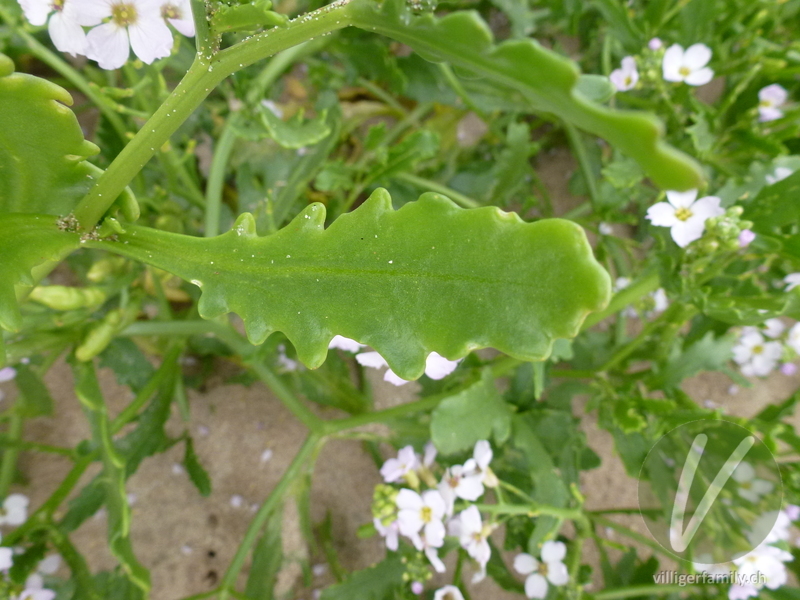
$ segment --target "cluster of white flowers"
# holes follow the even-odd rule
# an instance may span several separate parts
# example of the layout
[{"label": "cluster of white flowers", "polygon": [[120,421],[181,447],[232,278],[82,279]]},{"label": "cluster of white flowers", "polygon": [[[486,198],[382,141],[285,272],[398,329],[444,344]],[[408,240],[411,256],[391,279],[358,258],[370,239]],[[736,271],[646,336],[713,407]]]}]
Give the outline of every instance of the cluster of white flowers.
[{"label": "cluster of white flowers", "polygon": [[692,242],[701,238],[705,229],[705,223],[709,218],[722,216],[726,212],[720,205],[721,199],[715,196],[707,196],[697,200],[698,190],[690,190],[686,192],[668,191],[666,193],[668,202],[660,202],[650,207],[647,212],[646,217],[654,226],[670,227],[670,232],[673,239],[680,247],[686,247]]},{"label": "cluster of white flowers", "polygon": [[[472,457],[462,464],[447,467],[438,482],[432,473],[437,453],[433,444],[428,442],[421,457],[411,445],[400,449],[397,456],[386,461],[380,471],[386,484],[408,484],[396,492],[393,506],[379,508],[373,521],[375,528],[385,539],[387,547],[394,552],[399,548],[399,536],[407,537],[417,550],[423,552],[436,572],[443,573],[447,569],[437,552],[444,544],[446,535],[457,539],[461,546],[479,567],[471,582],[476,583],[484,579],[491,552],[488,538],[497,526],[490,521],[484,522],[477,505],[471,504],[483,496],[486,487],[496,487],[500,483],[490,467],[493,453],[490,443],[483,439],[474,445]],[[562,561],[567,551],[563,543],[550,541],[543,544],[540,562],[528,554],[519,554],[514,563],[516,570],[527,577],[525,588],[528,598],[545,598],[549,581],[552,585],[565,585],[568,580],[567,568]],[[455,586],[446,586],[435,592],[434,598],[444,600],[463,600],[461,593]],[[415,594],[421,594],[423,590],[422,582],[414,582],[411,587]],[[459,499],[466,502],[467,507],[456,514],[456,503]],[[423,482],[429,489],[422,489]]]},{"label": "cluster of white flowers", "polygon": [[[356,341],[336,334],[329,344],[329,349],[337,348],[352,353],[356,353],[356,359],[363,367],[380,368],[388,367],[386,360],[376,351],[358,352],[366,346]],[[426,359],[425,375],[434,380],[442,379],[454,371],[460,361],[451,361],[432,351]],[[384,380],[396,386],[402,386],[409,382],[396,375],[390,368],[384,373]]]},{"label": "cluster of white flowers", "polygon": [[[173,46],[173,37],[168,24],[186,36],[194,36],[194,27],[189,0],[18,0],[28,21],[33,25],[40,26],[46,23],[53,43],[60,51],[74,55],[84,55],[97,62],[103,69],[115,69],[121,67],[128,59],[131,47],[139,59],[148,64],[157,59],[169,56]],[[91,27],[87,34],[83,27]]]},{"label": "cluster of white flowers", "polygon": [[694,564],[695,570],[710,575],[715,579],[733,582],[728,591],[728,600],[745,600],[751,597],[757,597],[763,587],[774,590],[787,583],[787,574],[785,563],[793,560],[793,555],[784,549],[790,541],[792,523],[800,518],[800,507],[791,505],[785,509],[764,514],[755,521],[747,537],[756,548],[748,553],[735,559],[731,563],[717,564],[706,564],[712,562],[711,557],[706,555],[703,562]]},{"label": "cluster of white flowers", "polygon": [[[710,82],[714,76],[714,71],[707,66],[712,57],[712,50],[704,44],[698,43],[684,49],[680,44],[672,44],[663,54],[661,65],[662,76],[665,81],[676,83],[685,83],[692,86],[701,86]],[[788,100],[788,91],[778,84],[771,84],[761,89],[758,94],[759,102],[758,108],[759,120],[765,122],[782,118],[784,114],[781,108]],[[629,91],[636,87],[640,78],[636,57],[626,55],[621,61],[621,66],[610,73],[609,78],[617,91]],[[654,37],[648,44],[648,48],[654,52],[660,51],[664,45],[660,39]]]},{"label": "cluster of white flowers", "polygon": [[780,369],[784,375],[793,375],[797,369],[796,365],[791,361],[800,355],[800,323],[796,323],[789,329],[781,319],[773,318],[766,320],[760,327],[748,326],[743,328],[738,342],[733,348],[733,359],[740,367],[742,374],[749,377],[756,376],[762,377],[768,375],[782,362]]}]

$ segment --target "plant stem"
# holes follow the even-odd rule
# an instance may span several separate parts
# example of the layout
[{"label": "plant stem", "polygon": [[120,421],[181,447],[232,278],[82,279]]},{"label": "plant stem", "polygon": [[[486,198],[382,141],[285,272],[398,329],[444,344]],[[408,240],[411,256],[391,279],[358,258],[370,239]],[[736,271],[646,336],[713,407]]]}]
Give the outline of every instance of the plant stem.
[{"label": "plant stem", "polygon": [[205,221],[204,233],[205,237],[214,237],[219,234],[220,224],[220,216],[224,183],[227,166],[235,142],[237,138],[236,128],[241,117],[239,113],[231,113],[224,126],[223,131],[214,149],[212,162],[207,183],[206,192]]},{"label": "plant stem", "polygon": [[100,600],[100,597],[95,586],[91,573],[85,559],[71,542],[67,534],[54,524],[48,530],[49,539],[64,559],[70,569],[78,591],[80,596],[89,600]]},{"label": "plant stem", "polygon": [[211,57],[199,53],[181,82],[131,141],[115,159],[89,192],[80,202],[73,213],[83,229],[91,229],[99,221],[121,192],[156,152],[186,120],[218,84],[234,72],[259,60],[318,36],[324,35],[351,24],[346,10],[348,2],[338,2],[293,20],[285,27],[277,27],[251,37]]},{"label": "plant stem", "polygon": [[263,527],[274,510],[276,510],[290,486],[306,467],[306,462],[313,456],[320,439],[318,435],[312,432],[307,438],[276,486],[272,491],[267,499],[261,506],[252,521],[233,559],[220,584],[219,600],[225,600],[230,596],[228,589],[233,588],[250,550],[255,543]]},{"label": "plant stem", "polygon": [[621,290],[613,296],[609,304],[603,311],[590,314],[584,322],[582,330],[588,329],[606,318],[616,313],[637,300],[658,289],[660,281],[657,272],[652,272],[637,280],[627,287]]},{"label": "plant stem", "polygon": [[431,180],[427,179],[408,173],[401,173],[394,176],[395,178],[424,189],[426,188],[431,191],[447,196],[457,204],[465,208],[476,208],[483,205],[479,202],[448,187]]},{"label": "plant stem", "polygon": [[[6,435],[7,439],[10,443],[3,452],[0,467],[0,498],[5,498],[7,495],[15,474],[17,458],[20,450],[14,446],[19,441],[23,434],[24,420],[22,416],[16,411],[12,414],[10,418]],[[23,401],[21,391],[15,403],[15,410],[20,408]]]},{"label": "plant stem", "polygon": [[74,460],[75,456],[75,451],[71,448],[57,446],[21,440],[16,440],[8,439],[4,433],[0,438],[0,447],[9,447],[16,448],[20,450],[30,450],[61,455]]},{"label": "plant stem", "polygon": [[325,421],[316,416],[301,400],[294,395],[291,391],[263,361],[255,360],[247,362],[248,366],[252,369],[262,382],[266,384],[281,401],[288,410],[314,433],[321,433],[325,428]]},{"label": "plant stem", "polygon": [[593,207],[597,207],[599,198],[599,194],[595,178],[584,143],[582,135],[575,126],[568,122],[564,121],[563,124],[565,130],[571,147],[580,167],[582,175],[585,181]]},{"label": "plant stem", "polygon": [[533,517],[541,515],[546,515],[553,516],[565,519],[578,520],[584,517],[583,512],[579,509],[559,507],[552,506],[536,503],[528,504],[505,504],[475,504],[480,511],[495,514],[520,515],[527,515]]},{"label": "plant stem", "polygon": [[684,592],[688,594],[694,594],[701,586],[673,584],[643,584],[645,585],[630,586],[619,589],[605,590],[596,593],[592,595],[592,600],[614,600],[635,597],[644,597],[652,595],[666,595],[678,592]]},{"label": "plant stem", "polygon": [[589,514],[590,520],[594,523],[614,530],[648,547],[658,553],[673,558],[675,558],[655,541],[648,538],[612,520],[596,514]]}]

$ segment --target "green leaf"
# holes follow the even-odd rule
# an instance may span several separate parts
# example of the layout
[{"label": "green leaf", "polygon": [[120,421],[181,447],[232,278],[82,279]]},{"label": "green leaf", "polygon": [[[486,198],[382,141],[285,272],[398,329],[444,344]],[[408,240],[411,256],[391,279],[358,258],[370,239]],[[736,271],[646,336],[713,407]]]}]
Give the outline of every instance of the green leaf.
[{"label": "green leaf", "polygon": [[155,372],[154,368],[134,342],[128,338],[114,338],[99,356],[100,360],[99,366],[112,369],[119,384],[129,386],[134,392],[138,392],[151,378]]},{"label": "green leaf", "polygon": [[21,394],[21,404],[19,404],[21,413],[28,417],[34,417],[53,414],[53,400],[46,386],[37,373],[24,364],[18,364],[16,367],[17,374],[14,380]]},{"label": "green leaf", "polygon": [[[595,104],[577,89],[580,74],[576,65],[570,60],[544,48],[531,39],[508,40],[495,46],[489,26],[473,11],[453,12],[440,19],[431,14],[414,15],[404,0],[384,0],[381,8],[372,3],[351,3],[348,8],[355,26],[382,34],[407,44],[427,60],[448,62],[455,66],[485,78],[500,86],[516,90],[526,98],[534,110],[551,113],[607,140],[635,159],[657,184],[666,189],[683,190],[700,187],[703,177],[700,166],[689,157],[666,144],[662,139],[663,124],[652,115],[638,112],[614,110]],[[629,30],[631,25],[623,13],[619,28],[638,45],[639,33]],[[611,2],[600,2],[598,7],[610,7]]]},{"label": "green leaf", "polygon": [[589,100],[599,104],[605,103],[613,97],[616,91],[615,87],[607,76],[587,74],[579,76],[575,90]]},{"label": "green leaf", "polygon": [[524,586],[510,571],[503,560],[501,553],[490,540],[488,540],[491,550],[490,558],[486,566],[487,573],[502,589],[520,594],[524,594]]},{"label": "green leaf", "polygon": [[764,187],[756,197],[746,205],[743,218],[751,221],[755,224],[752,229],[758,233],[774,236],[783,241],[783,251],[796,260],[800,260],[800,237],[795,228],[800,219],[800,204],[797,200],[800,195],[800,170],[788,177],[771,185]]},{"label": "green leaf", "polygon": [[392,554],[379,563],[370,568],[355,572],[343,582],[329,587],[322,592],[321,600],[390,600],[394,597],[393,592],[404,584],[403,577],[406,568],[398,554]]},{"label": "green leaf", "polygon": [[708,332],[705,336],[684,350],[676,349],[672,354],[662,372],[656,377],[656,381],[652,384],[652,388],[665,387],[676,387],[685,379],[703,371],[719,371],[732,357],[732,348],[736,341],[736,334],[731,334],[715,339],[713,332]]},{"label": "green leaf", "polygon": [[[0,214],[0,328],[15,331],[19,330],[22,323],[14,288],[15,284],[32,285],[31,269],[37,265],[48,260],[60,260],[68,252],[79,246],[79,234],[59,229],[55,216],[16,213],[12,214]],[[5,107],[0,113],[0,122],[6,112]],[[0,162],[2,159],[2,141],[0,141]],[[0,187],[4,178],[0,174]],[[0,136],[4,135],[0,125]]]},{"label": "green leaf", "polygon": [[327,123],[327,111],[322,111],[316,118],[309,120],[303,120],[302,110],[286,122],[272,112],[267,106],[259,105],[260,113],[262,122],[269,132],[270,136],[281,146],[288,149],[298,149],[316,144],[324,139],[332,132]]},{"label": "green leaf", "polygon": [[434,351],[454,361],[476,348],[490,346],[522,360],[542,360],[548,356],[555,338],[576,336],[587,313],[602,309],[608,301],[611,286],[608,275],[595,260],[581,228],[559,218],[524,224],[517,215],[492,207],[464,210],[439,194],[427,194],[394,212],[388,192],[379,188],[361,207],[324,228],[325,208],[317,203],[308,207],[279,233],[257,238],[252,215],[242,214],[231,231],[215,238],[195,238],[130,225],[115,241],[86,242],[89,246],[107,249],[151,264],[193,282],[204,290],[198,307],[201,316],[208,319],[232,311],[242,316],[250,341],[260,345],[272,331],[281,330],[295,346],[299,360],[313,369],[325,361],[330,340],[336,333],[372,346],[401,378],[414,379],[422,375],[427,355]]},{"label": "green leaf", "polygon": [[709,127],[707,120],[701,115],[695,115],[695,124],[685,129],[690,136],[694,146],[700,156],[705,156],[713,147],[715,139]]},{"label": "green leaf", "polygon": [[254,600],[273,600],[274,596],[273,591],[283,559],[282,546],[282,531],[281,510],[276,510],[268,522],[264,533],[254,549],[252,563],[245,590],[245,596]]},{"label": "green leaf", "polygon": [[31,75],[13,72],[14,64],[0,53],[0,170],[0,212],[15,212],[67,214],[91,186],[91,171],[82,160],[100,151],[95,145],[85,140],[77,119],[69,108],[72,103],[71,95],[58,85]]},{"label": "green leaf", "polygon": [[493,433],[498,444],[504,442],[510,433],[511,411],[496,389],[491,371],[487,369],[479,382],[459,393],[442,400],[432,413],[431,424],[431,438],[440,453],[451,454],[471,448],[478,440],[487,440]]},{"label": "green leaf", "polygon": [[526,123],[513,123],[509,125],[506,140],[506,145],[499,155],[493,170],[495,182],[491,191],[490,202],[496,204],[507,202],[515,192],[528,185],[525,178],[531,173],[530,157],[535,147],[530,141],[530,126]]},{"label": "green leaf", "polygon": [[202,496],[208,496],[211,492],[211,481],[207,472],[200,462],[194,450],[192,437],[188,436],[185,439],[185,451],[183,463],[191,480],[197,488]]}]

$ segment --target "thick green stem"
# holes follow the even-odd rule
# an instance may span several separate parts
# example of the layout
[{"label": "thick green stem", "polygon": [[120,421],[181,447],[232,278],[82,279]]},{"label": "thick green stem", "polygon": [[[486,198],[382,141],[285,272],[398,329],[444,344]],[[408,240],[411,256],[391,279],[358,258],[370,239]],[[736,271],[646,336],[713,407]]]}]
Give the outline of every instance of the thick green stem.
[{"label": "thick green stem", "polygon": [[351,24],[345,9],[348,3],[340,1],[291,21],[287,27],[274,28],[246,40],[211,57],[198,54],[182,81],[140,131],[115,159],[89,192],[80,202],[73,213],[83,229],[90,229],[99,221],[125,187],[139,172],[154,154],[186,120],[220,82],[233,73],[257,61],[313,38],[326,34]]},{"label": "thick green stem", "polygon": [[250,551],[271,514],[280,506],[284,496],[294,481],[307,467],[307,463],[314,454],[321,438],[313,432],[305,441],[290,465],[284,473],[277,485],[272,491],[267,499],[261,506],[252,521],[233,559],[220,584],[219,600],[226,600],[230,594],[228,590],[234,588],[236,581]]}]

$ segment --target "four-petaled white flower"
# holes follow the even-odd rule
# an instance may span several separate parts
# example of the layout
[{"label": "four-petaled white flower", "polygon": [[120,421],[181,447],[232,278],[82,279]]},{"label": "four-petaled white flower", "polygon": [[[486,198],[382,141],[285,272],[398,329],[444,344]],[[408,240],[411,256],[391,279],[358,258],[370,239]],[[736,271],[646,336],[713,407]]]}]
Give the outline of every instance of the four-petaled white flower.
[{"label": "four-petaled white flower", "polygon": [[712,55],[711,49],[705,45],[699,43],[691,46],[684,51],[682,45],[674,44],[667,49],[664,55],[662,64],[663,78],[671,82],[684,82],[693,86],[699,86],[710,82],[714,74],[713,70],[706,66],[710,60]]},{"label": "four-petaled white flower", "polygon": [[[426,360],[425,375],[434,380],[439,380],[443,378],[454,371],[459,361],[451,361],[443,357],[435,352],[431,352]],[[361,353],[356,355],[356,360],[363,366],[375,368],[381,368],[389,365],[385,360],[377,351],[370,351]],[[384,380],[397,386],[405,385],[410,380],[405,380],[396,375],[390,368],[384,373]]]},{"label": "four-petaled white flower", "polygon": [[793,170],[789,168],[785,167],[777,167],[773,174],[769,174],[765,176],[765,180],[768,185],[772,185],[787,178],[788,177],[793,174]]},{"label": "four-petaled white flower", "polygon": [[466,468],[471,465],[454,465],[446,470],[437,488],[445,502],[447,516],[453,514],[455,499],[460,498],[470,501],[475,501],[484,494],[483,475],[472,469]]},{"label": "four-petaled white flower", "polygon": [[748,554],[733,561],[738,568],[738,574],[741,580],[755,582],[764,581],[764,586],[770,589],[776,589],[786,583],[787,575],[784,563],[793,560],[793,556],[788,552],[774,546],[763,544]]},{"label": "four-petaled white flower", "polygon": [[766,342],[761,334],[757,331],[747,330],[732,349],[734,361],[741,365],[741,372],[746,376],[765,376],[775,369],[783,351],[780,342]]},{"label": "four-petaled white flower", "polygon": [[442,520],[445,513],[445,504],[439,492],[435,490],[428,490],[420,494],[410,489],[404,488],[399,491],[396,501],[399,511],[397,520],[400,532],[411,539],[415,546],[421,549],[423,542],[420,536],[420,531],[431,545],[437,540],[444,538],[445,530]]},{"label": "four-petaled white flower", "polygon": [[655,204],[648,209],[646,217],[655,226],[670,227],[671,236],[679,246],[684,247],[703,236],[706,219],[723,215],[725,211],[720,207],[720,198],[713,196],[709,196],[697,199],[697,190],[690,190],[686,192],[666,191],[668,201]]},{"label": "four-petaled white flower", "polygon": [[77,19],[76,6],[74,0],[19,0],[21,6],[27,20],[33,25],[39,26],[48,23],[48,31],[55,47],[59,50],[73,55],[84,54],[86,49],[86,36]]},{"label": "four-petaled white flower", "polygon": [[162,16],[160,0],[71,0],[77,4],[77,11],[80,24],[86,26],[96,26],[87,33],[87,57],[98,62],[102,69],[115,69],[121,67],[128,59],[131,47],[139,59],[148,64],[159,58],[170,56],[173,44],[173,37]]},{"label": "four-petaled white flower", "polygon": [[565,585],[569,579],[567,568],[563,561],[566,554],[566,547],[562,542],[548,541],[543,544],[541,554],[541,562],[529,554],[523,553],[514,558],[514,569],[521,574],[528,576],[525,583],[525,592],[529,599],[543,599],[547,596],[548,581],[554,585]]},{"label": "four-petaled white flower", "polygon": [[188,37],[193,37],[195,33],[194,21],[192,16],[190,0],[162,0],[161,5],[161,16],[180,33]]},{"label": "four-petaled white flower", "polygon": [[12,596],[12,600],[54,600],[56,594],[54,591],[44,588],[43,580],[40,574],[33,574],[26,579],[25,589],[17,596]]},{"label": "four-petaled white flower", "polygon": [[792,290],[800,284],[800,272],[796,273],[792,273],[785,276],[783,280],[786,285],[785,289],[786,293]]},{"label": "four-petaled white flower", "polygon": [[478,507],[472,505],[450,521],[449,526],[451,535],[458,537],[461,545],[478,564],[480,569],[473,577],[472,582],[477,583],[486,577],[486,567],[491,555],[491,549],[488,543],[488,538],[493,528],[490,524],[483,525]]},{"label": "four-petaled white flower", "polygon": [[434,594],[434,600],[465,600],[461,592],[458,587],[451,585],[447,585],[437,590]]},{"label": "four-petaled white flower", "polygon": [[11,494],[3,501],[2,508],[0,508],[0,525],[10,525],[15,526],[20,525],[27,520],[27,508],[29,504],[29,499],[25,496],[21,494]]},{"label": "four-petaled white flower", "polygon": [[761,89],[758,94],[759,100],[758,112],[759,112],[759,121],[764,122],[780,119],[784,113],[779,107],[786,103],[788,96],[788,91],[778,84],[772,84]]},{"label": "four-petaled white flower", "polygon": [[413,447],[409,445],[401,449],[398,453],[397,458],[391,458],[386,461],[381,468],[380,472],[386,483],[391,483],[399,481],[409,472],[415,470],[418,466],[418,459]]},{"label": "four-petaled white flower", "polygon": [[625,91],[633,89],[636,85],[639,79],[639,74],[637,68],[635,59],[631,56],[625,56],[621,62],[621,68],[611,72],[609,79],[618,91]]},{"label": "four-petaled white flower", "polygon": [[738,491],[739,495],[751,502],[758,502],[762,496],[771,492],[774,488],[774,484],[766,480],[762,479],[756,477],[756,473],[754,468],[750,463],[743,461],[737,467],[732,474],[732,478],[739,484]]}]

